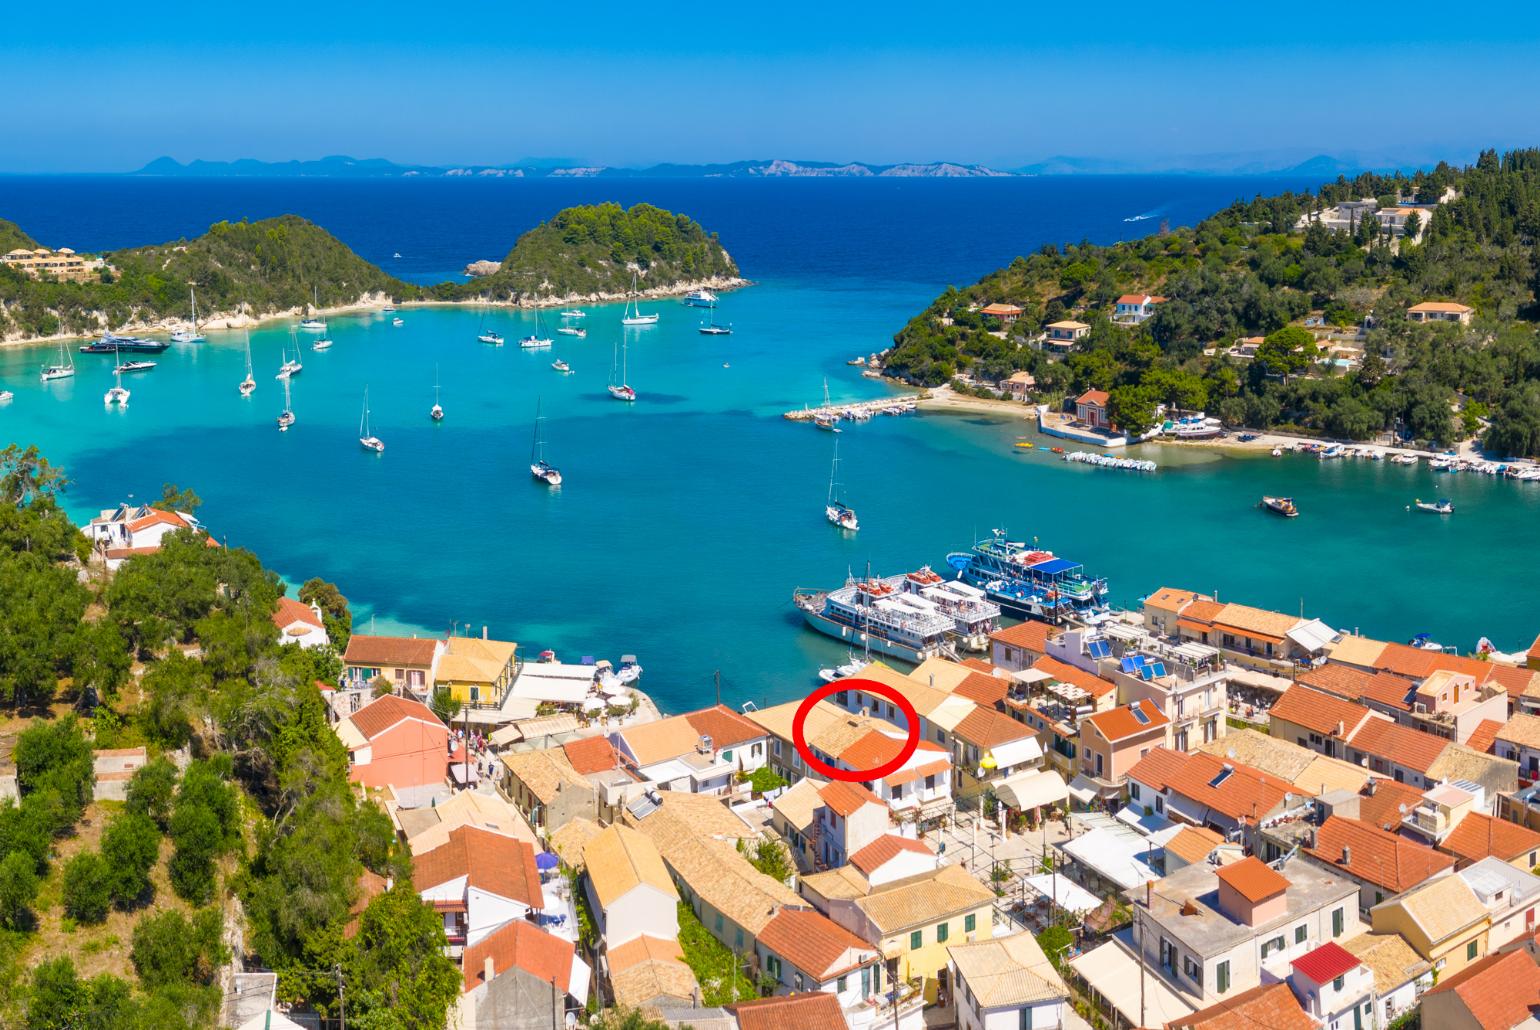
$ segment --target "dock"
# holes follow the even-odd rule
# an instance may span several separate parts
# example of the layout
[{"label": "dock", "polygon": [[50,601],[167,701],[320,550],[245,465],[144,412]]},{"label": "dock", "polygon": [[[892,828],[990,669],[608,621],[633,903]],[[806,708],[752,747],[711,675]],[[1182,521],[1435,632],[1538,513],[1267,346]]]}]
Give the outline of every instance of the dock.
[{"label": "dock", "polygon": [[918,406],[915,398],[906,397],[828,404],[815,407],[804,407],[782,413],[785,420],[796,422],[812,422],[827,426],[842,421],[865,422],[878,415],[902,415],[914,412]]}]

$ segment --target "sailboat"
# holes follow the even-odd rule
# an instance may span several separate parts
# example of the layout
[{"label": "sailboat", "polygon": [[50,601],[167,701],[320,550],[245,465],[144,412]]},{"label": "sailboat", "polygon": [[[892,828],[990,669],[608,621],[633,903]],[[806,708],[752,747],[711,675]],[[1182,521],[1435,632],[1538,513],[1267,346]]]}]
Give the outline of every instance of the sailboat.
[{"label": "sailboat", "polygon": [[293,358],[289,358],[286,348],[282,354],[283,360],[279,371],[275,378],[286,379],[303,371],[303,365],[299,359],[300,349],[297,341],[294,336],[293,330],[291,330],[291,339],[296,343]]},{"label": "sailboat", "polygon": [[[636,326],[656,324],[660,317],[657,313],[645,314],[640,312],[638,300],[634,296],[628,301],[622,320],[623,326]],[[635,294],[637,289],[637,278],[634,272],[632,293]]]},{"label": "sailboat", "polygon": [[359,441],[361,446],[376,453],[382,453],[385,448],[383,441],[372,433],[370,426],[370,414],[368,402],[368,390],[366,386],[364,397],[364,403],[359,432]]},{"label": "sailboat", "polygon": [[[325,332],[327,325],[326,321],[317,317],[313,314],[299,323],[299,328],[306,331]],[[319,307],[318,302],[318,290],[313,285],[313,297],[312,312]]]},{"label": "sailboat", "polygon": [[612,358],[611,382],[608,386],[608,390],[612,397],[620,401],[632,402],[636,401],[636,392],[627,384],[626,351],[626,342],[622,339],[618,345],[620,361],[620,374],[617,381],[615,363]]},{"label": "sailboat", "polygon": [[698,328],[698,333],[705,335],[730,335],[733,331],[730,323],[725,325],[716,323],[714,317],[714,303],[709,313],[707,321],[701,323]]},{"label": "sailboat", "polygon": [[529,349],[549,348],[553,341],[548,337],[542,335],[539,309],[537,307],[534,312],[535,316],[535,326],[531,334],[520,340],[520,346]]},{"label": "sailboat", "polygon": [[296,417],[292,409],[290,387],[290,380],[286,378],[284,382],[284,408],[276,419],[276,423],[280,431],[284,432],[295,423]]},{"label": "sailboat", "polygon": [[860,528],[855,510],[838,500],[838,490],[839,484],[837,478],[839,461],[838,450],[838,442],[836,438],[831,468],[831,473],[826,505],[826,518],[833,525],[843,530],[854,532]]},{"label": "sailboat", "polygon": [[239,386],[239,390],[242,396],[248,396],[257,388],[253,373],[250,349],[249,331],[245,335],[246,374]]},{"label": "sailboat", "polygon": [[438,422],[444,418],[444,411],[439,401],[440,397],[440,388],[438,376],[438,370],[436,365],[435,374],[435,402],[430,410],[430,417],[433,421]]},{"label": "sailboat", "polygon": [[66,347],[61,344],[60,349],[60,363],[44,365],[41,371],[41,381],[46,383],[55,380],[73,377],[75,372],[72,360],[69,356]]},{"label": "sailboat", "polygon": [[839,417],[832,407],[830,400],[827,377],[824,381],[824,395],[822,407],[815,412],[813,420],[816,427],[822,430],[829,431],[837,434],[841,432],[837,424]]},{"label": "sailboat", "polygon": [[194,288],[190,286],[190,329],[174,332],[170,338],[173,343],[193,343],[205,341],[206,337],[198,331],[195,294]]},{"label": "sailboat", "polygon": [[104,396],[104,403],[109,406],[115,405],[126,406],[130,396],[130,391],[121,385],[121,364],[115,371],[115,384]]},{"label": "sailboat", "polygon": [[530,471],[533,478],[551,487],[559,487],[562,483],[562,476],[558,469],[544,459],[544,442],[541,430],[543,420],[540,403],[537,399],[537,410],[532,445]]},{"label": "sailboat", "polygon": [[484,343],[498,346],[502,346],[505,341],[503,336],[494,331],[485,329],[485,311],[483,311],[481,318],[481,323],[478,328],[478,341]]}]

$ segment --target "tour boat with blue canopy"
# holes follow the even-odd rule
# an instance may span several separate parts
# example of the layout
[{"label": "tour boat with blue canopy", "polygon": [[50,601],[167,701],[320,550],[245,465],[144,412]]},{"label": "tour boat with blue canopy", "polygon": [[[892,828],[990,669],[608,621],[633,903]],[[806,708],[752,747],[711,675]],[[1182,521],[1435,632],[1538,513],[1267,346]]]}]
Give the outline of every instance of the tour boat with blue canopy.
[{"label": "tour boat with blue canopy", "polygon": [[983,590],[989,599],[1013,616],[1059,621],[1071,615],[1090,613],[1103,607],[1107,589],[1106,579],[1087,577],[1082,563],[1056,556],[1053,552],[1007,539],[1003,530],[995,530],[990,537],[980,541],[969,551],[949,554],[947,560],[960,579]]}]

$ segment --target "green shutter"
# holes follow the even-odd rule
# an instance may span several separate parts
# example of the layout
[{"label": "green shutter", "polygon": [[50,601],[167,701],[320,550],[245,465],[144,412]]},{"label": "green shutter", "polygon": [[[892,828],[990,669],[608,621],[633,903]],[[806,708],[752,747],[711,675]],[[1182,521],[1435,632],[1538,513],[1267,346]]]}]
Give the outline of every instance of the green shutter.
[{"label": "green shutter", "polygon": [[910,949],[916,950],[922,947],[923,938],[921,930],[915,930],[910,935]]},{"label": "green shutter", "polygon": [[936,936],[937,943],[945,942],[948,938],[949,934],[949,924],[945,922],[937,925]]},{"label": "green shutter", "polygon": [[1228,960],[1219,963],[1216,967],[1216,988],[1218,993],[1223,994],[1228,991],[1230,984],[1230,965]]},{"label": "green shutter", "polygon": [[975,931],[976,927],[976,914],[969,914],[965,917],[964,924],[965,933],[970,933]]}]

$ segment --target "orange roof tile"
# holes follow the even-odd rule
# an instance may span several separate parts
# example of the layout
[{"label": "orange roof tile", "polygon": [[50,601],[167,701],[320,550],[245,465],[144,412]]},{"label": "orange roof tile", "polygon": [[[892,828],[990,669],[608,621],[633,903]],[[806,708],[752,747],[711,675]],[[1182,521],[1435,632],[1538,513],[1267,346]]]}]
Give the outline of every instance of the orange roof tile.
[{"label": "orange roof tile", "polygon": [[1184,1017],[1165,1023],[1167,1030],[1275,1030],[1315,1030],[1316,1022],[1304,1012],[1287,983],[1281,981],[1252,988]]},{"label": "orange roof tile", "polygon": [[736,1016],[739,1030],[848,1030],[848,1024],[842,1011],[838,997],[833,993],[814,991],[742,1002],[726,1006],[727,1010]]},{"label": "orange roof tile", "polygon": [[618,973],[642,961],[683,961],[682,948],[677,940],[642,935],[607,950],[608,965],[612,973]]},{"label": "orange roof tile", "polygon": [[998,630],[991,634],[990,640],[1018,647],[1041,654],[1045,652],[1047,641],[1060,635],[1062,631],[1047,623],[1030,619],[1019,624]]},{"label": "orange roof tile", "polygon": [[1317,984],[1325,984],[1363,964],[1359,958],[1335,942],[1330,941],[1303,955],[1291,963],[1292,967],[1303,973]]},{"label": "orange roof tile", "polygon": [[464,991],[469,991],[484,983],[486,959],[492,957],[494,977],[514,967],[525,970],[546,984],[554,981],[563,992],[569,990],[574,948],[573,943],[545,932],[525,920],[513,920],[465,949],[463,959]]},{"label": "orange roof tile", "polygon": [[1474,862],[1490,856],[1508,862],[1540,851],[1540,834],[1523,826],[1480,813],[1473,813],[1464,816],[1452,831],[1437,846],[1438,850],[1448,853],[1467,862]]},{"label": "orange roof tile", "polygon": [[1198,592],[1178,588],[1162,587],[1144,599],[1143,606],[1173,613],[1180,613],[1182,609],[1195,600],[1208,598]]},{"label": "orange roof tile", "polygon": [[1503,687],[1512,699],[1524,694],[1526,690],[1532,686],[1540,675],[1534,669],[1522,668],[1490,663],[1489,679]]},{"label": "orange roof tile", "polygon": [[1317,733],[1349,739],[1370,715],[1369,709],[1331,694],[1324,693],[1296,683],[1286,690],[1270,710],[1271,717],[1295,724]]},{"label": "orange roof tile", "polygon": [[989,709],[993,709],[996,704],[1004,700],[1009,691],[1010,683],[1007,679],[984,672],[972,672],[954,687],[953,694],[963,697]]},{"label": "orange roof tile", "polygon": [[1384,777],[1376,777],[1373,795],[1360,793],[1359,818],[1366,823],[1391,832],[1399,831],[1404,813],[1402,807],[1408,812],[1422,800],[1422,790]]},{"label": "orange roof tile", "polygon": [[1352,748],[1425,774],[1449,746],[1449,741],[1399,724],[1384,716],[1367,720],[1348,743]]},{"label": "orange roof tile", "polygon": [[1216,872],[1217,877],[1249,901],[1256,903],[1275,896],[1287,890],[1290,885],[1288,879],[1254,856],[1250,856],[1239,861],[1222,866]]},{"label": "orange roof tile", "polygon": [[[1290,782],[1240,763],[1227,762],[1206,753],[1186,754],[1183,766],[1170,780],[1168,789],[1229,818],[1240,821],[1247,821],[1258,818],[1278,807],[1286,795],[1299,792]],[[1229,775],[1220,777],[1228,765]]]},{"label": "orange roof tile", "polygon": [[1110,709],[1088,717],[1081,724],[1094,727],[1101,736],[1112,744],[1140,734],[1160,730],[1169,723],[1169,719],[1149,699],[1141,699],[1135,703]]},{"label": "orange roof tile", "polygon": [[1474,676],[1478,684],[1485,682],[1493,667],[1491,663],[1402,644],[1392,643],[1387,645],[1376,662],[1377,668],[1420,681],[1441,668]]},{"label": "orange roof tile", "polygon": [[437,641],[429,639],[362,635],[356,634],[351,636],[343,657],[344,663],[349,665],[430,667],[433,663]]},{"label": "orange roof tile", "polygon": [[1187,759],[1185,754],[1162,746],[1151,750],[1129,769],[1128,776],[1152,788],[1163,791],[1185,770]]},{"label": "orange roof tile", "polygon": [[1086,671],[1053,658],[1044,656],[1033,665],[1033,669],[1047,674],[1057,681],[1081,688],[1095,698],[1099,698],[1116,689],[1115,684]]},{"label": "orange roof tile", "polygon": [[581,776],[615,769],[619,763],[619,755],[607,737],[595,736],[567,742],[562,747],[571,766]]},{"label": "orange roof tile", "polygon": [[323,628],[323,623],[312,607],[295,599],[284,596],[279,599],[277,608],[273,616],[273,621],[281,630],[298,622],[316,628]]},{"label": "orange roof tile", "polygon": [[1223,842],[1223,837],[1206,827],[1185,826],[1174,836],[1168,839],[1164,847],[1166,852],[1175,854],[1189,864],[1196,864],[1205,861],[1210,853]]},{"label": "orange roof tile", "polygon": [[527,842],[471,826],[463,826],[451,831],[447,843],[415,857],[413,861],[413,883],[421,891],[463,876],[467,878],[467,884],[502,898],[521,902],[536,909],[545,905],[533,849]]},{"label": "orange roof tile", "polygon": [[1479,1026],[1495,1028],[1515,1027],[1531,1018],[1534,1009],[1540,1005],[1540,968],[1527,950],[1522,949],[1489,955],[1460,971],[1444,979],[1425,993],[1424,997],[1449,992],[1455,993]]},{"label": "orange roof tile", "polygon": [[1466,742],[1466,746],[1483,753],[1491,753],[1497,734],[1505,724],[1496,720],[1487,719],[1480,721]]},{"label": "orange roof tile", "polygon": [[766,737],[766,730],[725,706],[716,706],[687,714],[683,717],[699,734],[712,737],[713,747],[718,749],[727,748]]},{"label": "orange roof tile", "polygon": [[446,728],[429,707],[415,700],[389,694],[380,696],[349,716],[350,721],[366,738],[372,739],[405,719],[415,719],[430,723],[433,727]]},{"label": "orange roof tile", "polygon": [[845,781],[833,781],[819,788],[819,795],[825,805],[841,816],[847,817],[866,804],[882,805],[882,801],[868,789],[859,784]]},{"label": "orange roof tile", "polygon": [[1104,391],[1091,389],[1086,391],[1076,399],[1076,404],[1104,406],[1108,403],[1109,397],[1108,393]]},{"label": "orange roof tile", "polygon": [[[1316,832],[1316,845],[1305,849],[1312,856],[1358,879],[1383,888],[1390,893],[1400,893],[1429,879],[1435,874],[1452,868],[1455,860],[1432,849],[1359,820],[1331,816]],[[1348,849],[1349,861],[1343,862],[1344,848]]]},{"label": "orange roof tile", "polygon": [[885,834],[849,855],[849,864],[868,875],[887,862],[901,853],[910,852],[934,856],[934,852],[922,842],[912,838],[903,837],[896,834]]},{"label": "orange roof tile", "polygon": [[1035,731],[1030,727],[990,708],[977,707],[953,727],[953,734],[964,741],[984,749],[996,747],[1005,743],[1035,736]]},{"label": "orange roof tile", "polygon": [[800,970],[821,982],[848,972],[878,958],[877,954],[869,945],[820,913],[811,909],[782,908],[758,933],[758,942]]},{"label": "orange roof tile", "polygon": [[1208,599],[1200,598],[1185,607],[1181,613],[1182,619],[1193,620],[1200,622],[1211,623],[1226,606],[1222,603]]}]

